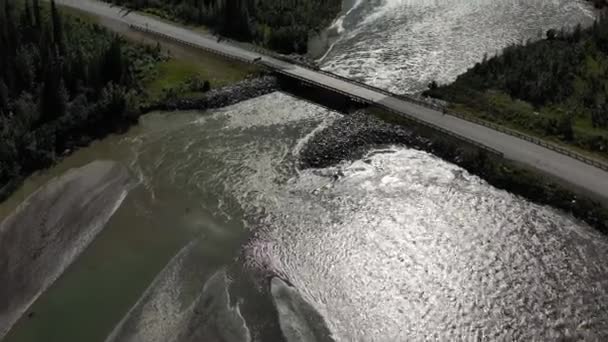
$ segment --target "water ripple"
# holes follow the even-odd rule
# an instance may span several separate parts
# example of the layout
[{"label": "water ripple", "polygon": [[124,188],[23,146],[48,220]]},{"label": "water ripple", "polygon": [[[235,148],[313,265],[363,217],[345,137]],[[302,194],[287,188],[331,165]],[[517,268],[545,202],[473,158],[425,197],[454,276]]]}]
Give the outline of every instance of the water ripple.
[{"label": "water ripple", "polygon": [[581,24],[590,24],[595,15],[588,4],[581,0],[472,0],[370,0],[363,6],[358,6],[341,24],[344,29],[342,36],[322,60],[322,69],[360,80],[366,83],[400,93],[414,93],[425,89],[428,83],[433,80],[443,83],[450,82],[477,62],[481,61],[485,54],[492,55],[509,45],[541,37],[547,29]]},{"label": "water ripple", "polygon": [[376,153],[367,157],[368,163],[358,161],[342,165],[343,178],[315,193],[314,189],[327,184],[327,179],[318,172],[304,171],[290,186],[291,196],[278,201],[269,225],[249,247],[254,261],[287,277],[328,321],[329,328],[339,339],[375,341],[440,339],[457,340],[476,338],[496,340],[511,339],[523,340],[568,338],[603,339],[608,338],[608,269],[603,261],[608,257],[608,244],[605,238],[579,222],[550,208],[534,205],[514,195],[493,188],[477,177],[423,152],[396,147],[391,153]]}]

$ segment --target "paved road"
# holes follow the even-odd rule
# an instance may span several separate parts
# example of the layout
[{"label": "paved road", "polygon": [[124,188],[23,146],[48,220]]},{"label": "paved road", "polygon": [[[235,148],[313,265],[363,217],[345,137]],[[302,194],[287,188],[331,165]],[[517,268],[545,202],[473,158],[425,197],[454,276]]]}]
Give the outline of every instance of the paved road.
[{"label": "paved road", "polygon": [[129,25],[136,25],[203,48],[215,50],[233,57],[250,61],[260,57],[262,63],[295,77],[376,103],[468,138],[503,153],[506,158],[531,166],[563,180],[589,192],[608,204],[608,173],[600,169],[538,145],[450,115],[443,115],[441,112],[394,97],[387,96],[383,93],[316,71],[295,65],[224,42],[218,43],[215,38],[132,12],[127,14],[123,9],[93,0],[56,0],[57,3],[89,12],[105,19],[114,20]]}]

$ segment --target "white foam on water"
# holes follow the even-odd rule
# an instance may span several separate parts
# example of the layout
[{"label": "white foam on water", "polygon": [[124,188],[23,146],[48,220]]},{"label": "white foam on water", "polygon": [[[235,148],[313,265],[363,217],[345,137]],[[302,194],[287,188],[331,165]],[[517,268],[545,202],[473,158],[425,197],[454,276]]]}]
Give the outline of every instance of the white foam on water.
[{"label": "white foam on water", "polygon": [[[338,35],[342,35],[345,30],[344,25],[344,21],[351,13],[359,8],[363,4],[364,0],[357,0],[349,10],[345,13],[336,19],[334,21],[327,30],[335,30]],[[317,62],[322,62],[329,54],[333,49],[334,46],[339,42],[342,37],[340,37],[330,45],[330,46],[327,50],[324,55],[317,59]]]},{"label": "white foam on water", "polygon": [[604,261],[608,258],[608,239],[584,224],[551,208],[532,204],[507,192],[495,189],[476,176],[424,152],[400,147],[372,153],[358,161],[346,162],[340,166],[343,176],[321,191],[313,190],[328,182],[324,170],[305,170],[288,185],[289,193],[272,208],[267,227],[261,230],[248,248],[253,262],[284,276],[323,317],[337,340],[395,341],[424,339],[465,340],[481,337],[492,340],[552,340],[560,337],[599,340],[608,337],[608,267]]},{"label": "white foam on water", "polygon": [[301,121],[315,120],[330,111],[304,101],[303,101],[285,93],[275,92],[231,106],[219,110],[213,115],[228,117],[225,129],[246,129],[279,126],[289,126]]},{"label": "white foam on water", "polygon": [[547,29],[573,25],[580,23],[586,25],[591,23],[596,14],[585,1],[551,0],[513,0],[509,1],[495,0],[438,0],[434,1],[412,0],[386,0],[375,6],[369,6],[369,12],[365,19],[348,27],[322,61],[322,69],[360,80],[366,83],[399,93],[414,93],[425,89],[432,80],[442,83],[450,82],[482,59],[484,55],[493,55],[509,45],[532,39],[538,39]]}]

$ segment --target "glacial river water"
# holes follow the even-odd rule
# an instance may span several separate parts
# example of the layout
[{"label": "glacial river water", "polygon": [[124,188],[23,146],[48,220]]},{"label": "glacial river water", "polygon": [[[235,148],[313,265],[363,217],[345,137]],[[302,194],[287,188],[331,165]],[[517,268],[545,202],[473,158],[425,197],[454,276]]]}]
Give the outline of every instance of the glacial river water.
[{"label": "glacial river water", "polygon": [[589,4],[583,1],[555,0],[349,0],[351,7],[334,24],[331,31],[340,33],[332,47],[320,60],[323,69],[331,71],[398,93],[415,93],[426,89],[427,85],[434,80],[440,83],[450,82],[477,62],[481,61],[485,55],[492,56],[507,46],[543,37],[546,31],[552,28],[571,27],[577,24],[587,25],[592,22],[595,14]]},{"label": "glacial river water", "polygon": [[[608,339],[608,238],[562,212],[530,203],[510,193],[493,188],[479,178],[432,155],[400,145],[371,149],[365,157],[325,169],[305,170],[297,168],[297,157],[312,135],[319,133],[341,115],[281,93],[275,93],[209,112],[150,113],[125,135],[109,137],[73,154],[51,170],[29,178],[24,187],[0,207],[0,215],[6,216],[30,193],[54,177],[97,160],[111,160],[128,168],[134,185],[98,235],[81,254],[80,240],[64,240],[67,271],[43,293],[6,337],[6,341],[286,341],[555,340],[561,337],[602,341]],[[431,6],[413,2],[399,6],[390,1],[375,4],[363,3],[344,18],[343,39],[329,52],[325,66],[343,70],[358,57],[347,50],[367,33],[379,36],[382,26],[387,37],[400,28],[422,34],[430,21],[460,21],[469,28],[470,5],[454,0]],[[458,38],[452,30],[436,30],[411,63],[419,65],[420,75],[409,79],[412,69],[391,72],[395,59],[382,59],[380,49],[394,49],[399,61],[409,61],[405,39],[359,45],[370,49],[351,69],[370,81],[375,76],[361,67],[370,64],[400,91],[415,89],[431,73],[450,80],[457,71],[423,66],[435,55],[422,51],[436,51],[456,69],[466,68],[484,53],[464,57],[461,46],[440,43]],[[515,38],[495,42],[498,8],[504,12],[503,32],[516,32],[524,38],[533,36],[534,29],[518,29],[524,23],[547,28],[565,17],[587,19],[587,9],[577,2],[547,1],[542,5],[530,5],[519,23],[514,8],[541,1],[515,1],[511,8],[506,2],[478,1],[475,38],[464,35],[489,51]],[[116,207],[117,200],[99,200],[100,211]],[[57,216],[68,225],[79,224],[77,215]],[[365,19],[355,26],[348,25],[350,14]],[[441,9],[452,8],[450,16]]]}]

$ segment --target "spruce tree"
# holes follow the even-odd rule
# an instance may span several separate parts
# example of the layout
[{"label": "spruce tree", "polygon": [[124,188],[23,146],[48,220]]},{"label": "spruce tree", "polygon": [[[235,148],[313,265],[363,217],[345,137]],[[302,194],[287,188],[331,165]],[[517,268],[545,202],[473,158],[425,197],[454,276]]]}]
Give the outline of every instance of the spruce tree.
[{"label": "spruce tree", "polygon": [[22,24],[26,27],[28,27],[32,25],[32,19],[30,6],[29,1],[26,0],[25,3],[25,8],[22,19]]},{"label": "spruce tree", "polygon": [[8,88],[3,79],[0,78],[0,110],[2,110],[6,112],[8,108],[9,95]]},{"label": "spruce tree", "polygon": [[41,13],[39,0],[33,0],[33,11],[34,15],[35,25],[38,29],[40,29],[42,25],[41,20]]},{"label": "spruce tree", "polygon": [[54,0],[51,0],[51,15],[53,31],[53,41],[60,54],[64,56],[65,50],[62,22],[61,17],[58,11]]}]

